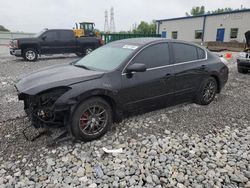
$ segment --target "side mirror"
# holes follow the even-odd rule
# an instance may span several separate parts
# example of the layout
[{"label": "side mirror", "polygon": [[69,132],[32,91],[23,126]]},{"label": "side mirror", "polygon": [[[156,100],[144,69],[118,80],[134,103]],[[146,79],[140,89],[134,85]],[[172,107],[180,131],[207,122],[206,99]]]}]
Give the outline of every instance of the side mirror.
[{"label": "side mirror", "polygon": [[144,72],[148,69],[147,68],[145,64],[138,63],[134,63],[134,64],[128,66],[126,70],[127,73],[138,72]]},{"label": "side mirror", "polygon": [[46,39],[46,35],[44,35],[41,37],[43,41],[44,40]]}]

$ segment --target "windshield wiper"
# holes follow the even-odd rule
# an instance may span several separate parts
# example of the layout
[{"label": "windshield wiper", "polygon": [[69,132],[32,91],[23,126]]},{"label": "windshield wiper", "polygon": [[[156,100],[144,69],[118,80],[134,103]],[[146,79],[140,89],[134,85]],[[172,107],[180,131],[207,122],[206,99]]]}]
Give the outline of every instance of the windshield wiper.
[{"label": "windshield wiper", "polygon": [[87,70],[91,70],[91,69],[83,65],[75,64],[74,65],[74,66],[86,69]]}]

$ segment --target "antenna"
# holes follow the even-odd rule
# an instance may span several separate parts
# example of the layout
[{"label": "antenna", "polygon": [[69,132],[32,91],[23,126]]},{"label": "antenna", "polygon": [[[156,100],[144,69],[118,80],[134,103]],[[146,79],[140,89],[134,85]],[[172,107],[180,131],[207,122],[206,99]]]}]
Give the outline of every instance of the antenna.
[{"label": "antenna", "polygon": [[115,28],[114,15],[114,9],[115,8],[111,7],[110,14],[110,32],[113,33],[115,32]]},{"label": "antenna", "polygon": [[105,33],[109,32],[109,28],[108,19],[108,12],[109,11],[105,10],[105,18],[104,31]]}]

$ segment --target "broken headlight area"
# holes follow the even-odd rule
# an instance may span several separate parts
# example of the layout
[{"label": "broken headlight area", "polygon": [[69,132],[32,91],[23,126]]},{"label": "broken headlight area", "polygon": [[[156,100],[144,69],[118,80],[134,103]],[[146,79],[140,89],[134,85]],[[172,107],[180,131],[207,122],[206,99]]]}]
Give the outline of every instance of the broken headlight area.
[{"label": "broken headlight area", "polygon": [[67,120],[67,116],[64,114],[68,114],[67,110],[57,111],[55,109],[55,103],[57,99],[70,89],[71,88],[54,88],[56,89],[46,91],[34,96],[32,96],[24,94],[21,98],[21,100],[24,100],[24,108],[33,125],[37,128],[39,128],[47,126],[59,127],[64,126]]}]

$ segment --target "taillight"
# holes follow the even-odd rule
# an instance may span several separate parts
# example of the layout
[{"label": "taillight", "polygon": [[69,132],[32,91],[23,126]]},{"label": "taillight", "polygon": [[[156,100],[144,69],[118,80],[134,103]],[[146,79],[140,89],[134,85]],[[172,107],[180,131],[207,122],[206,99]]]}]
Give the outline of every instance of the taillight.
[{"label": "taillight", "polygon": [[104,41],[100,38],[99,40],[99,44],[102,45],[104,45]]}]

